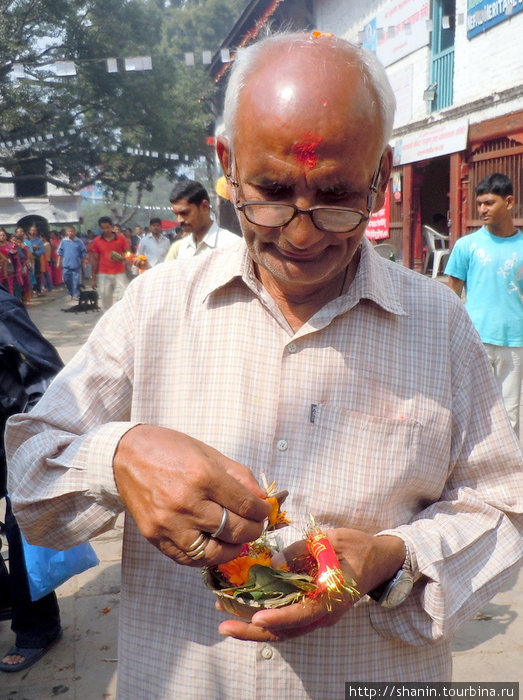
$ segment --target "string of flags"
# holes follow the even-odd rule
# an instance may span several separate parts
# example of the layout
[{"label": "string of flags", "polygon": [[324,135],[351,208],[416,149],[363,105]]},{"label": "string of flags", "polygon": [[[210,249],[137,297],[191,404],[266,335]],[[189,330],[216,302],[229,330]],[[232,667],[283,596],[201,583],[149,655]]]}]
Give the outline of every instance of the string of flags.
[{"label": "string of flags", "polygon": [[[392,38],[402,33],[408,35],[412,34],[412,26],[408,21],[398,26],[380,27],[376,28],[376,34],[379,41],[385,38]],[[456,18],[458,26],[463,25],[465,21],[465,17],[464,13],[458,13],[456,16],[452,15],[443,15],[441,18],[441,25],[442,29],[451,29],[452,25],[451,19]],[[425,29],[430,32],[434,30],[434,23],[433,19],[427,19],[425,22]],[[358,31],[358,42],[363,43],[365,39],[365,30]]]},{"label": "string of flags", "polygon": [[[133,56],[135,57],[117,58],[113,57],[96,59],[57,60],[46,63],[54,72],[57,77],[75,76],[77,72],[77,64],[92,62],[105,62],[107,73],[117,73],[122,66],[124,71],[147,71],[153,68],[151,56]],[[262,15],[257,21],[252,29],[248,31],[236,49],[220,48],[220,60],[223,66],[216,80],[221,76],[233,59],[233,53],[255,38],[283,0],[273,0]],[[196,52],[184,52],[184,61],[186,66],[194,66],[201,61],[202,66],[212,64],[213,50],[203,50],[200,55]],[[11,73],[13,78],[26,78],[26,68],[22,62],[15,62],[12,67]]]},{"label": "string of flags", "polygon": [[[152,56],[133,56],[135,57],[116,58],[116,57],[93,59],[59,60],[42,64],[38,68],[45,66],[58,77],[77,76],[78,64],[97,62],[105,62],[107,73],[118,73],[122,68],[124,72],[133,72],[148,71],[153,69]],[[212,61],[212,50],[203,50],[199,59],[197,52],[185,52],[184,57],[185,66],[194,66],[201,60],[202,65],[210,65]],[[27,67],[21,61],[12,64],[11,74],[13,78],[20,79],[33,77]],[[231,50],[223,47],[220,51],[220,58],[222,63],[226,64],[231,62]]]},{"label": "string of flags", "polygon": [[[116,207],[119,209],[121,208],[125,209],[142,210],[154,212],[170,212],[172,215],[172,208],[168,207],[164,207],[144,205],[136,205],[125,203],[117,203]],[[104,204],[108,206],[115,206],[115,202],[110,200],[104,200]]]},{"label": "string of flags", "polygon": [[[141,71],[152,70],[152,58],[149,56],[135,56],[121,59],[114,58],[94,59],[80,59],[75,61],[65,60],[59,60],[43,64],[37,67],[41,69],[44,65],[53,72],[58,77],[77,76],[77,64],[91,62],[105,62],[106,66],[107,72],[112,73],[118,72],[120,64],[126,72],[133,71]],[[13,64],[11,73],[14,78],[20,79],[32,76],[26,72],[26,66],[22,63],[18,62]]]},{"label": "string of flags", "polygon": [[[70,128],[52,134],[38,135],[22,139],[15,139],[5,140],[0,146],[0,150],[8,151],[8,153],[3,153],[4,157],[9,157],[9,151],[15,151],[14,156],[17,151],[26,149],[30,147],[34,148],[39,146],[44,148],[47,142],[55,141],[60,138],[82,134],[83,132],[75,128]],[[173,153],[169,152],[162,152],[137,146],[135,147],[128,146],[124,148],[122,144],[113,144],[104,149],[109,152],[123,152],[130,156],[160,159],[168,161],[177,161],[186,163],[190,162],[198,162],[205,163],[206,157],[202,155],[195,159],[186,154]],[[213,145],[214,139],[210,137],[206,139],[206,145]]]}]

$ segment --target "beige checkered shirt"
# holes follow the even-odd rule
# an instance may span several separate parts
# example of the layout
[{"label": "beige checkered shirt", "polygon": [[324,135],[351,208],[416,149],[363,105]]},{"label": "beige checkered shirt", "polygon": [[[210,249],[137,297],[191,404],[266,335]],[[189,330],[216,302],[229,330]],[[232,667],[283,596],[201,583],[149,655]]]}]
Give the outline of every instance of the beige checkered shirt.
[{"label": "beige checkered shirt", "polygon": [[[223,639],[216,630],[224,615],[214,610],[214,596],[205,588],[198,570],[174,564],[144,539],[128,516],[124,535],[119,657],[119,694],[122,700],[212,699],[251,700],[344,698],[344,681],[441,681],[451,678],[451,643],[453,632],[496,592],[521,557],[522,455],[499,398],[484,351],[459,299],[443,285],[380,258],[366,242],[356,277],[346,294],[330,302],[294,335],[273,301],[258,284],[242,241],[237,246],[191,260],[161,265],[130,284],[124,299],[103,316],[87,344],[59,376],[33,414],[12,419],[8,445],[11,453],[12,491],[21,524],[30,537],[47,544],[70,545],[109,528],[122,507],[113,479],[111,461],[117,440],[135,422],[154,423],[184,431],[250,467],[256,476],[262,470],[290,493],[285,510],[297,520],[311,511],[319,521],[334,527],[356,527],[371,533],[391,530],[408,542],[423,575],[405,604],[389,611],[365,597],[335,625],[278,645]],[[297,532],[287,527],[286,539],[297,539]]]}]

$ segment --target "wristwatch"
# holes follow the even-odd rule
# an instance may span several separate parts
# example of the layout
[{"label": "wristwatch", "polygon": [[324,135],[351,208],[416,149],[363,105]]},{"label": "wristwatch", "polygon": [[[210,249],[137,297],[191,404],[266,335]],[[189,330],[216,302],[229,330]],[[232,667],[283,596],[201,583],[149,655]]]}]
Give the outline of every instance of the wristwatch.
[{"label": "wristwatch", "polygon": [[383,607],[388,608],[392,608],[397,606],[404,602],[411,592],[414,584],[415,575],[412,569],[412,562],[409,548],[406,542],[404,542],[406,553],[405,560],[400,570],[390,579],[368,593],[370,597]]}]

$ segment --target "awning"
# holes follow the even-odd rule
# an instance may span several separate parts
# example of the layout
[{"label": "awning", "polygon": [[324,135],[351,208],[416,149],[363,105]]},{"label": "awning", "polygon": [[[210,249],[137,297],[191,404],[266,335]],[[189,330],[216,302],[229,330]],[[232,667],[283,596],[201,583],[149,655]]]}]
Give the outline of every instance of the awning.
[{"label": "awning", "polygon": [[161,219],[162,230],[168,230],[174,228],[178,226],[180,222],[179,221],[175,221]]}]

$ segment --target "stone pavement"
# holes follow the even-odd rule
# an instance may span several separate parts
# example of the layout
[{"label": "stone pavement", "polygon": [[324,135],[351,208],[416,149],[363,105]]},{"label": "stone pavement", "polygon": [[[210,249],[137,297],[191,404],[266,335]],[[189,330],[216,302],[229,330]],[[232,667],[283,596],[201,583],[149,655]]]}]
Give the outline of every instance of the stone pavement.
[{"label": "stone pavement", "polygon": [[[35,665],[23,672],[12,674],[0,673],[0,700],[45,700],[62,696],[66,700],[111,700],[115,698],[117,666],[117,628],[119,601],[121,540],[123,520],[120,516],[115,529],[91,541],[101,561],[98,566],[71,580],[58,589],[64,635],[62,641]],[[519,571],[495,598],[459,632],[453,647],[454,680],[468,682],[523,681],[523,570]],[[99,314],[84,315],[64,314],[59,311],[67,297],[59,292],[52,294],[51,303],[38,301],[30,307],[30,314],[47,337],[52,336],[64,360],[68,360],[79,341],[83,342],[89,330],[99,318]],[[4,653],[14,642],[8,622],[0,622],[0,653]]]}]

